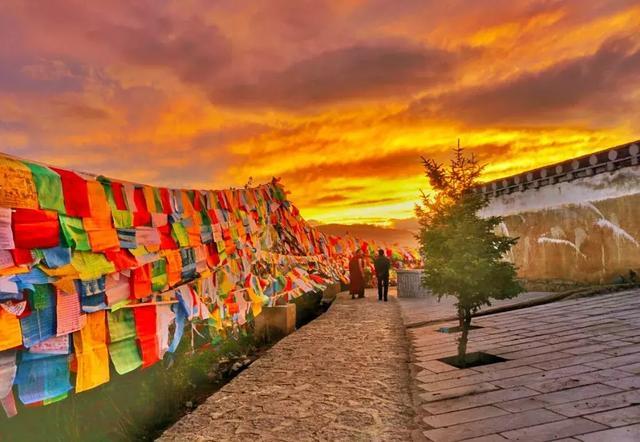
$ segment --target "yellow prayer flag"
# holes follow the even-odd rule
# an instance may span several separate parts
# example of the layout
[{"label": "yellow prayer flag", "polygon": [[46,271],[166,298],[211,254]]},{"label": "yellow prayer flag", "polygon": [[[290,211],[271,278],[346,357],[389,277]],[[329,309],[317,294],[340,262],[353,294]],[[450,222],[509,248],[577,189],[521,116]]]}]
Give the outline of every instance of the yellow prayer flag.
[{"label": "yellow prayer flag", "polygon": [[17,317],[0,307],[0,351],[9,349],[23,345],[22,344],[22,334],[19,320]]},{"label": "yellow prayer flag", "polygon": [[255,292],[251,287],[248,287],[247,290],[248,293],[251,301],[251,305],[252,311],[254,318],[258,316],[261,312],[262,310],[263,301]]},{"label": "yellow prayer flag", "polygon": [[30,270],[30,268],[26,266],[11,266],[13,267],[3,268],[5,269],[0,269],[0,276],[7,276],[7,275],[11,276],[19,274],[28,273]]},{"label": "yellow prayer flag", "polygon": [[108,260],[103,254],[88,252],[73,251],[71,263],[78,273],[79,273],[80,279],[85,280],[97,279],[106,274],[112,273],[116,271],[114,264]]},{"label": "yellow prayer flag", "polygon": [[34,180],[31,170],[21,162],[0,155],[0,207],[21,208],[25,208],[38,209],[38,198]]},{"label": "yellow prayer flag", "polygon": [[73,333],[73,340],[77,362],[77,374],[75,391],[77,393],[91,389],[109,381],[110,377],[109,372],[109,360],[108,351],[106,343],[107,337],[105,310],[88,314],[85,326],[79,331]]}]

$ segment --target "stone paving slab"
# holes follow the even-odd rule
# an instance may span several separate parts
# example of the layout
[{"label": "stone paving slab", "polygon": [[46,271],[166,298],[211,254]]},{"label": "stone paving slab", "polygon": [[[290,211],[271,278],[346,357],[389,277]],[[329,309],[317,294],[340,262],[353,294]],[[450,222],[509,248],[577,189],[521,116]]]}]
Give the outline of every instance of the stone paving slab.
[{"label": "stone paving slab", "polygon": [[161,436],[160,440],[173,441],[352,441],[408,441],[417,429],[410,387],[408,342],[395,297],[387,303],[378,303],[369,290],[365,299],[353,300],[342,293],[325,314],[283,339],[228,384],[209,398],[193,412],[183,418]]},{"label": "stone paving slab", "polygon": [[[451,368],[437,359],[457,353],[456,335],[444,334],[437,331],[441,326],[456,326],[451,323],[408,328],[412,345],[412,375],[424,436],[433,441],[477,440],[486,442],[512,440],[537,441],[557,440],[574,441],[640,441],[640,291],[631,291],[535,306],[476,318],[472,324],[483,327],[470,331],[469,352],[483,351],[505,357],[506,362],[465,369]],[[435,308],[431,313],[425,308],[419,311],[422,318],[439,318],[447,309]],[[400,302],[401,307],[416,310],[415,304]],[[414,312],[403,317],[415,318],[419,314]]]},{"label": "stone paving slab", "polygon": [[[439,302],[436,297],[430,296],[422,298],[397,298],[402,308],[402,315],[405,325],[409,327],[418,324],[429,321],[436,321],[452,317],[456,315],[456,310],[454,306],[455,298],[446,295]],[[553,294],[550,292],[525,292],[514,298],[506,300],[495,301],[490,308],[499,307],[503,307],[518,304],[523,302],[541,299]],[[390,291],[395,293],[395,289],[390,289]],[[482,309],[485,310],[490,307]]]}]

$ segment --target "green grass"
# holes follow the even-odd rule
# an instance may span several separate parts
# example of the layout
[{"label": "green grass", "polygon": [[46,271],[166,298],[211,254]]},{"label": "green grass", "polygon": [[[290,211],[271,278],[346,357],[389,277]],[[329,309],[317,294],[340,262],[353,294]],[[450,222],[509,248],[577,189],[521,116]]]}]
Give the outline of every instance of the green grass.
[{"label": "green grass", "polygon": [[174,358],[164,360],[150,367],[121,376],[112,371],[110,382],[92,390],[78,394],[70,394],[67,399],[44,407],[30,408],[20,407],[18,416],[10,419],[0,418],[0,441],[113,441],[152,440],[187,411],[205,399],[227,382],[235,373],[232,367],[236,368],[258,352],[250,329],[237,331],[218,341],[214,346],[195,334],[194,348],[202,347],[193,352],[191,346],[191,334],[188,327]]}]

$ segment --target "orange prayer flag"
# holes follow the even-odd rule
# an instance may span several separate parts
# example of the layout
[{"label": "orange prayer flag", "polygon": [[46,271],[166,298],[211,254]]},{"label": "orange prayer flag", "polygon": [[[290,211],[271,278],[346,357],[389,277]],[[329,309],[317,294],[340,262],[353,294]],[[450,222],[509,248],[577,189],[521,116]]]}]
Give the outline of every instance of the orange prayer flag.
[{"label": "orange prayer flag", "polygon": [[167,268],[168,282],[169,286],[173,287],[181,282],[182,278],[182,262],[180,252],[179,250],[164,250],[163,253],[167,261]]},{"label": "orange prayer flag", "polygon": [[0,351],[22,346],[22,334],[19,319],[14,315],[4,310],[4,308],[0,307]]},{"label": "orange prayer flag", "polygon": [[95,181],[87,181],[88,194],[91,212],[91,217],[83,219],[83,226],[88,235],[91,246],[94,252],[102,251],[110,249],[117,249],[120,245],[116,231],[112,224],[111,211],[102,185]]}]

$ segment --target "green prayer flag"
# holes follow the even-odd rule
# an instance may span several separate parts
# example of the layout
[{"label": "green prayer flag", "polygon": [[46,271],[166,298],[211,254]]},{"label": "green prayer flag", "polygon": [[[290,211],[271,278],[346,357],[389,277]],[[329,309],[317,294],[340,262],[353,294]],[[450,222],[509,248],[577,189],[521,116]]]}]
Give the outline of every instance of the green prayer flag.
[{"label": "green prayer flag", "polygon": [[155,292],[161,292],[167,287],[168,283],[168,276],[166,270],[166,259],[161,259],[152,263],[152,290]]},{"label": "green prayer flag", "polygon": [[85,280],[97,279],[102,276],[116,271],[113,263],[106,258],[103,253],[81,252],[76,250],[72,254],[71,264],[79,272],[80,279]]},{"label": "green prayer flag", "polygon": [[175,222],[171,225],[172,229],[172,233],[174,238],[178,243],[180,247],[189,247],[189,238],[188,233],[185,228],[182,222]]},{"label": "green prayer flag", "polygon": [[36,164],[25,162],[31,171],[35,184],[38,196],[38,201],[41,208],[46,209],[54,210],[65,215],[66,211],[64,201],[61,178],[57,173],[47,167]]},{"label": "green prayer flag", "polygon": [[104,177],[99,177],[98,180],[101,184],[104,190],[106,198],[112,212],[117,210],[117,206],[115,202],[113,191],[110,181]]},{"label": "green prayer flag", "polygon": [[192,206],[195,202],[195,197],[196,195],[194,190],[187,190],[186,192],[190,202],[192,203]]},{"label": "green prayer flag", "polygon": [[163,213],[163,209],[162,202],[159,189],[155,187],[152,188],[153,192],[154,200],[156,208],[155,212],[159,213]]},{"label": "green prayer flag", "polygon": [[62,238],[66,247],[79,251],[90,251],[91,247],[88,235],[83,226],[82,219],[61,214],[59,214],[59,218],[62,234]]},{"label": "green prayer flag", "polygon": [[32,305],[33,309],[38,310],[42,310],[46,308],[51,305],[51,299],[53,295],[52,286],[49,284],[33,284],[34,290],[32,298]]},{"label": "green prayer flag", "polygon": [[125,210],[112,209],[112,217],[114,221],[115,228],[129,228],[133,227],[133,216],[132,212]]},{"label": "green prayer flag", "polygon": [[[127,339],[122,341],[110,343],[108,348],[111,360],[117,373],[121,375],[128,373],[142,366],[142,361],[135,339]],[[127,309],[123,309],[120,311],[129,310]]]},{"label": "green prayer flag", "polygon": [[142,360],[136,342],[136,333],[134,316],[132,309],[127,308],[109,312],[107,316],[110,341],[108,348],[111,360],[117,373],[122,375],[132,371],[142,366]]},{"label": "green prayer flag", "polygon": [[114,342],[136,337],[135,322],[134,315],[132,309],[126,308],[128,309],[121,309],[115,312],[109,311],[107,316],[109,331],[110,341]]},{"label": "green prayer flag", "polygon": [[211,226],[212,224],[211,219],[207,211],[203,209],[199,212],[201,217],[202,224],[204,225]]},{"label": "green prayer flag", "polygon": [[34,257],[37,263],[39,261],[44,261],[45,258],[42,249],[31,249],[31,252]]}]

